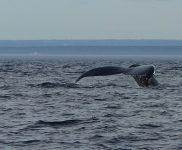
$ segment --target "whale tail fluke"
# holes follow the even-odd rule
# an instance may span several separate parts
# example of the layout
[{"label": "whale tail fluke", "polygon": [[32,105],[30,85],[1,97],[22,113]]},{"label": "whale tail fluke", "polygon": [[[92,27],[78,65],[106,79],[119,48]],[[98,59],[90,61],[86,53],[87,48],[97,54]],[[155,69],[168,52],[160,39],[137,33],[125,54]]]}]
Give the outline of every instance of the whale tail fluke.
[{"label": "whale tail fluke", "polygon": [[154,77],[155,67],[152,65],[141,65],[135,64],[128,67],[129,68],[119,67],[110,66],[95,68],[90,70],[82,74],[76,81],[76,83],[80,80],[85,77],[96,76],[105,76],[119,74],[123,73],[123,74],[127,75],[131,75],[135,80],[139,86],[145,86],[154,85],[154,86],[158,85],[158,83],[156,79]]},{"label": "whale tail fluke", "polygon": [[79,77],[76,81],[77,82],[83,78],[85,77],[94,76],[102,76],[113,75],[123,73],[127,70],[124,68],[120,67],[106,66],[107,67],[103,67],[95,68],[86,72]]}]

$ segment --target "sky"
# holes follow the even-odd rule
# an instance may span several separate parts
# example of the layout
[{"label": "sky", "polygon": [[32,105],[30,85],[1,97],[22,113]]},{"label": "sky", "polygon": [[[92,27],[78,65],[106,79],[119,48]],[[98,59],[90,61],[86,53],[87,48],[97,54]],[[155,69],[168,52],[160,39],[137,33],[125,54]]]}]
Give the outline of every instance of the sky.
[{"label": "sky", "polygon": [[55,39],[59,40],[82,39],[165,39],[182,40],[182,0],[0,0],[0,40],[46,40]]}]

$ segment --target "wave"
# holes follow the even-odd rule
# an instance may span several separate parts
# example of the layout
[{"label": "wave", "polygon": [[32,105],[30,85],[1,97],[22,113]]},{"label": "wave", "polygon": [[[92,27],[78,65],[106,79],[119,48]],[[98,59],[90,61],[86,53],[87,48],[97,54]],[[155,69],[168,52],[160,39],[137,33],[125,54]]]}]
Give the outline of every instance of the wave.
[{"label": "wave", "polygon": [[82,88],[86,89],[90,88],[88,89],[93,88],[98,88],[113,87],[121,87],[126,88],[129,86],[122,85],[124,86],[118,85],[114,83],[100,84],[101,83],[89,85],[85,85],[74,83],[67,83],[51,82],[42,82],[44,83],[34,84],[29,84],[27,85],[31,87],[46,88],[57,88],[61,87],[66,88]]},{"label": "wave", "polygon": [[56,88],[60,87],[67,88],[102,88],[110,86],[115,87],[118,85],[110,83],[109,84],[103,85],[98,84],[94,85],[83,86],[79,84],[73,83],[66,83],[50,82],[42,82],[44,83],[36,84],[28,84],[28,86],[32,87],[47,88]]},{"label": "wave", "polygon": [[130,134],[128,135],[119,135],[115,137],[113,137],[110,139],[105,141],[106,143],[113,144],[117,144],[125,141],[130,142],[142,141],[140,140],[142,139],[138,138],[140,137],[134,134]]},{"label": "wave", "polygon": [[12,97],[8,95],[0,95],[0,98],[6,99],[10,99]]},{"label": "wave", "polygon": [[151,123],[147,124],[140,124],[139,127],[136,128],[146,129],[150,129],[162,127],[162,125],[154,124]]},{"label": "wave", "polygon": [[99,121],[99,119],[94,117],[93,118],[85,119],[74,119],[59,121],[49,121],[39,120],[35,122],[35,123],[24,128],[23,130],[30,130],[35,128],[50,127],[56,128],[65,127],[70,127],[81,124],[91,123],[95,123]]},{"label": "wave", "polygon": [[35,144],[43,141],[39,140],[25,140],[27,141],[22,141],[23,144]]},{"label": "wave", "polygon": [[11,88],[11,86],[3,85],[4,86],[0,86],[0,89],[3,90],[7,90]]},{"label": "wave", "polygon": [[41,120],[37,121],[34,125],[34,127],[42,127],[43,125],[43,127],[47,126],[54,127],[59,126],[57,127],[66,126],[70,126],[78,124],[82,122],[83,121],[78,119],[74,119],[72,120],[58,121],[45,121]]},{"label": "wave", "polygon": [[47,142],[47,141],[32,139],[30,140],[26,140],[20,141],[22,140],[18,141],[0,141],[1,144],[6,144],[19,146],[32,145],[40,143]]},{"label": "wave", "polygon": [[56,88],[61,87],[68,88],[72,88],[79,87],[74,83],[65,83],[51,82],[42,82],[44,83],[36,84],[28,84],[28,86],[32,87],[47,88]]},{"label": "wave", "polygon": [[182,70],[182,66],[177,66],[175,67],[171,67],[167,69],[170,70],[176,70],[174,71],[178,70]]},{"label": "wave", "polygon": [[105,88],[110,87],[116,88],[114,87],[121,87],[126,88],[129,86],[125,85],[127,86],[123,85],[121,85],[113,83],[109,83],[105,84],[101,83],[96,83],[98,84],[85,85],[77,84],[77,87],[80,88],[94,88],[92,89],[97,88],[104,88],[107,87]]}]

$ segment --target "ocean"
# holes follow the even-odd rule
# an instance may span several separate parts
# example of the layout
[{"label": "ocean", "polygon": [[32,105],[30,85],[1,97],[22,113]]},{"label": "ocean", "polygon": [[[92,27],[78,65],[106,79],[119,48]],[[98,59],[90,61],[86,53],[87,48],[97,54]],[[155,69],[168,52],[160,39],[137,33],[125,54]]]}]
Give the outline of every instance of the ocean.
[{"label": "ocean", "polygon": [[[101,150],[178,150],[182,149],[182,95],[181,91],[182,83],[182,60],[180,57],[132,56],[76,56],[78,57],[70,56],[45,57],[38,56],[30,57],[16,56],[0,57],[0,149],[5,150]],[[158,87],[139,87],[131,76],[127,76],[122,74],[102,77],[91,77],[85,78],[76,83],[75,80],[84,72],[95,67],[108,66],[129,66],[133,64],[152,64],[156,66],[156,71],[155,75],[160,84]]]}]

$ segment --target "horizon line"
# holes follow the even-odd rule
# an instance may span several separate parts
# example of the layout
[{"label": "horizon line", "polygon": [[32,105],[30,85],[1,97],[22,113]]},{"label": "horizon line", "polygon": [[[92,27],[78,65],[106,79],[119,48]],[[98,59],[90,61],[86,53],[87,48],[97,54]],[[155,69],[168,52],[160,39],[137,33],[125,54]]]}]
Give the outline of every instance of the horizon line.
[{"label": "horizon line", "polygon": [[182,39],[0,39],[0,41],[106,41],[108,40],[113,41],[111,40],[116,41],[182,41]]}]

